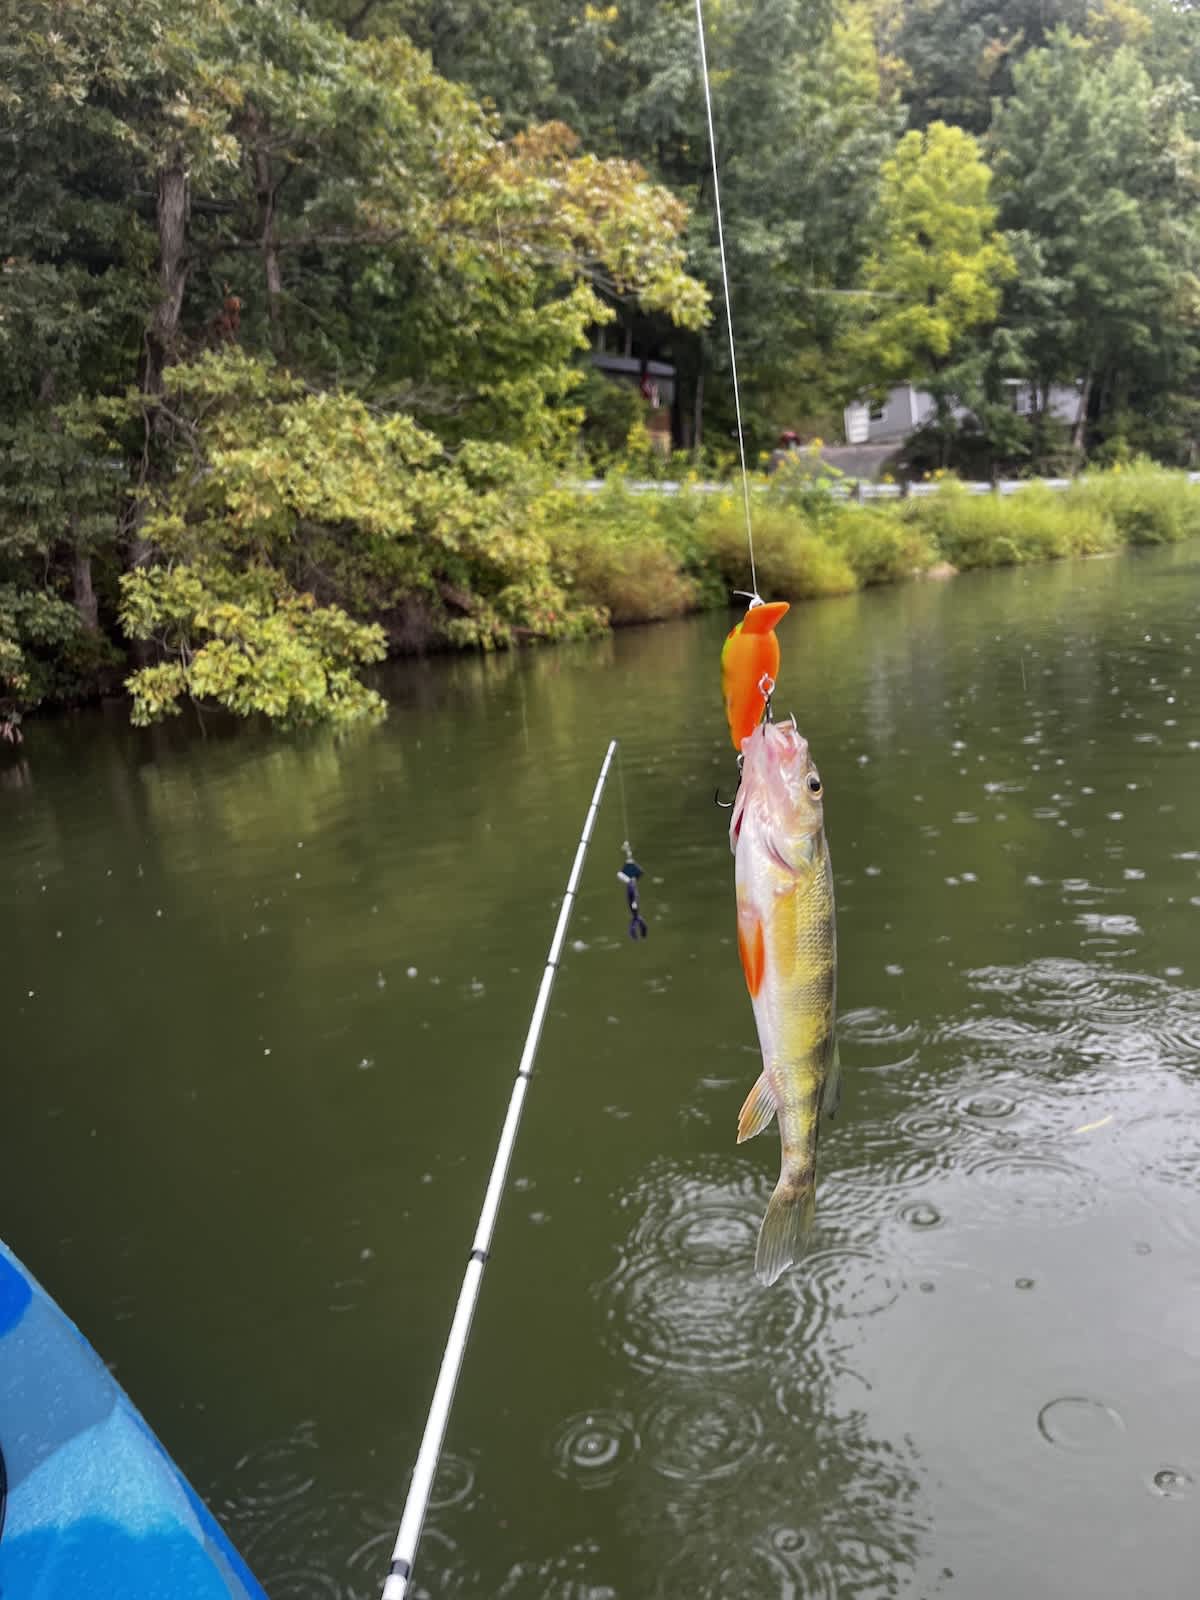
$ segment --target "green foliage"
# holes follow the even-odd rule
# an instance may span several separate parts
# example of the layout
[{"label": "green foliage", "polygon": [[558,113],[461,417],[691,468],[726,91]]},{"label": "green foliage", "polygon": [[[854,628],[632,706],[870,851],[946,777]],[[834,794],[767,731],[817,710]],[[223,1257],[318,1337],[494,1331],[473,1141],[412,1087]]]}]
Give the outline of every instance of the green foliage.
[{"label": "green foliage", "polygon": [[597,613],[566,596],[553,575],[542,485],[578,426],[576,359],[591,326],[611,315],[599,290],[679,327],[698,328],[708,316],[705,288],[686,272],[686,205],[628,159],[601,159],[557,120],[502,136],[494,119],[394,27],[362,40],[281,0],[14,0],[0,46],[0,452],[0,580],[24,597],[6,635],[5,669],[12,682],[27,680],[25,635],[70,593],[96,668],[116,627],[142,647],[131,689],[140,721],[171,711],[185,697],[287,722],[372,716],[379,706],[356,675],[390,643],[496,646],[596,627]]},{"label": "green foliage", "polygon": [[[243,578],[257,609],[305,592],[360,617],[388,618],[418,605],[427,641],[495,648],[526,638],[560,638],[596,625],[591,613],[577,611],[553,579],[541,475],[506,445],[465,444],[452,461],[437,440],[404,415],[378,412],[346,392],[314,393],[290,375],[235,350],[169,369],[163,409],[186,451],[170,480],[146,499],[140,534],[153,557],[172,569],[222,574],[232,601]],[[143,639],[154,632],[131,607],[130,596],[148,594],[140,569],[125,579],[124,623]],[[285,587],[277,592],[262,587],[262,572],[277,573]],[[313,621],[305,633],[318,642]]]},{"label": "green foliage", "polygon": [[860,510],[842,509],[830,527],[827,536],[841,551],[854,574],[858,584],[863,587],[902,581],[920,574],[939,559],[938,545],[928,530],[897,514],[893,507],[871,507]]},{"label": "green foliage", "polygon": [[1190,484],[1184,475],[1163,470],[1142,457],[1127,467],[1119,465],[1106,472],[1086,472],[1072,487],[1068,496],[1073,508],[1089,508],[1112,519],[1122,541],[1139,546],[1172,543],[1200,534],[1200,486]]},{"label": "green foliage", "polygon": [[33,709],[54,688],[64,650],[76,641],[79,631],[79,619],[73,608],[47,592],[21,588],[11,583],[0,583],[0,723],[8,719],[14,711]]},{"label": "green foliage", "polygon": [[[849,593],[858,587],[857,577],[844,549],[817,527],[809,524],[793,511],[761,503],[754,518],[754,541],[758,587],[762,595],[789,600]],[[725,497],[707,520],[714,564],[730,593],[746,586],[748,567],[745,525],[739,505],[735,506],[731,497]]]},{"label": "green foliage", "polygon": [[[614,476],[727,475],[733,436],[724,318],[707,321],[720,276],[691,0],[561,8],[547,0],[134,0],[9,0],[0,52],[0,715],[101,688],[131,644],[136,716],[167,715],[188,699],[291,723],[375,715],[363,676],[382,648],[501,647],[712,603],[746,582],[739,496],[638,497],[620,488],[582,504],[551,486],[586,461]],[[916,381],[935,394],[936,418],[907,448],[910,463],[987,473],[1102,462],[1121,466],[1061,497],[848,509],[815,459],[792,461],[754,492],[764,583],[798,597],[900,578],[943,556],[968,565],[1179,537],[1197,526],[1190,493],[1137,459],[1191,463],[1200,429],[1200,12],[1165,0],[848,0],[722,0],[706,17],[738,349],[751,451],[894,381]],[[602,324],[615,319],[638,356],[662,356],[676,367],[675,456],[653,448],[636,391],[608,384],[579,360]],[[1047,412],[1051,386],[1076,386],[1080,406],[1068,440]],[[1012,410],[1012,381],[1033,385],[1033,411]]]},{"label": "green foliage", "polygon": [[610,379],[593,366],[588,366],[573,397],[583,414],[580,441],[589,466],[602,471],[621,462],[626,454],[631,434],[638,425],[643,424],[648,405],[634,384]]},{"label": "green foliage", "polygon": [[902,59],[911,124],[920,129],[939,119],[981,135],[988,127],[995,98],[1006,99],[1011,92],[1014,67],[1028,51],[1042,46],[1055,27],[1061,23],[1079,32],[1086,23],[1089,0],[920,0],[905,8],[891,44]]},{"label": "green foliage", "polygon": [[361,666],[383,659],[386,644],[380,627],[359,625],[335,606],[318,606],[311,595],[293,592],[278,572],[265,566],[234,571],[217,563],[136,569],[122,578],[122,622],[131,638],[156,641],[163,659],[134,673],[129,680],[133,722],[143,725],[179,711],[181,701],[220,706],[240,716],[264,715],[284,726],[350,722],[384,715],[384,701],[355,676]]},{"label": "green foliage", "polygon": [[866,265],[865,283],[878,302],[871,319],[847,338],[847,353],[865,387],[918,378],[934,386],[934,393],[946,397],[938,382],[960,350],[965,334],[994,320],[1000,304],[999,286],[1015,270],[1009,251],[994,230],[996,211],[989,198],[991,175],[975,140],[961,129],[936,122],[923,133],[907,132],[884,167],[879,240]]},{"label": "green foliage", "polygon": [[1093,554],[1114,548],[1120,540],[1116,525],[1105,509],[1038,486],[1027,487],[1010,495],[972,494],[950,479],[936,495],[907,502],[901,514],[932,540],[943,558],[961,570]]},{"label": "green foliage", "polygon": [[995,130],[997,184],[1002,220],[1023,263],[1008,292],[1005,317],[1015,327],[1021,359],[1042,388],[1055,381],[1083,386],[1074,446],[1083,454],[1089,416],[1151,410],[1193,383],[1196,370],[1199,238],[1194,218],[1200,178],[1197,147],[1187,133],[1185,108],[1194,97],[1179,88],[1156,92],[1146,71],[1127,47],[1105,60],[1062,31],[1014,70],[1015,94],[998,112]]},{"label": "green foliage", "polygon": [[616,626],[678,617],[699,608],[699,584],[682,570],[679,554],[666,536],[654,530],[631,530],[620,525],[599,528],[582,519],[563,525],[555,542],[555,562],[574,595],[602,615],[606,623]]}]

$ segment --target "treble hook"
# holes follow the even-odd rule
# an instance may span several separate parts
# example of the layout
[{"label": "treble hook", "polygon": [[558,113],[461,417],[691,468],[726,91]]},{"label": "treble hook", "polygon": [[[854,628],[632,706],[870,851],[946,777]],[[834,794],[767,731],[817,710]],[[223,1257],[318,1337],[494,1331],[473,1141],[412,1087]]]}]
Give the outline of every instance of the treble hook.
[{"label": "treble hook", "polygon": [[714,803],[721,809],[731,809],[735,803],[737,794],[741,784],[743,768],[744,756],[739,754],[737,758],[737,764],[738,776],[733,798],[727,802],[720,799],[719,784],[714,791]]}]

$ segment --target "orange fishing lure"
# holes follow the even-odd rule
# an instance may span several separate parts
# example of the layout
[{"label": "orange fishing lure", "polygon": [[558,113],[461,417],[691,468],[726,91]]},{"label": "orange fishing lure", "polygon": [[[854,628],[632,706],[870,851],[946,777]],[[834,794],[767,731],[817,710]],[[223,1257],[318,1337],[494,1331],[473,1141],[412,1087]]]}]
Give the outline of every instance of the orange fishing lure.
[{"label": "orange fishing lure", "polygon": [[787,601],[754,604],[728,634],[721,653],[722,689],[730,733],[735,750],[741,752],[743,740],[750,735],[761,720],[766,700],[763,690],[764,677],[769,679],[772,687],[777,679],[780,661],[780,646],[774,630],[789,608]]}]

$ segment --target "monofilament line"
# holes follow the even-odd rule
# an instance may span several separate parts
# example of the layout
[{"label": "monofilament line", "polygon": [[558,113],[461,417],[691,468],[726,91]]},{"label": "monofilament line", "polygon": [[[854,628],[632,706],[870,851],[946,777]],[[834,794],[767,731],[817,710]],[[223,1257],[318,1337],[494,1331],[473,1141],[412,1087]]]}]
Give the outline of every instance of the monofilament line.
[{"label": "monofilament line", "polygon": [[750,494],[745,453],[745,446],[736,358],[734,333],[721,204],[716,141],[706,47],[702,0],[695,0],[701,68],[709,138],[720,261],[727,325],[744,507],[751,571],[751,588],[757,600],[757,587],[752,528]]},{"label": "monofilament line", "polygon": [[577,889],[600,802],[617,745],[615,739],[609,744],[590,802],[543,973],[491,1171],[411,1481],[383,1593],[383,1600],[405,1600],[418,1544],[438,1464],[482,1278],[488,1255],[529,1083]]},{"label": "monofilament line", "polygon": [[629,829],[621,750],[618,743],[616,759],[621,800],[624,848],[632,855],[631,833]]}]

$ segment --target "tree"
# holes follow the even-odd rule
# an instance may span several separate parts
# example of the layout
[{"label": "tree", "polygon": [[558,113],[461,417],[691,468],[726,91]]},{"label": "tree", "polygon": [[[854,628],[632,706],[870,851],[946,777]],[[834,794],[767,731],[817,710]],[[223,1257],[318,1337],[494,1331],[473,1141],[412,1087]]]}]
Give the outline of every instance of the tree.
[{"label": "tree", "polygon": [[[483,480],[534,482],[576,425],[574,359],[590,324],[609,315],[599,290],[695,328],[707,317],[705,290],[685,271],[685,207],[633,163],[582,154],[570,129],[552,123],[503,139],[493,118],[404,37],[356,38],[279,0],[137,0],[14,0],[14,27],[0,46],[0,230],[13,251],[0,275],[1,585],[6,585],[6,680],[13,693],[32,680],[15,654],[72,593],[80,630],[100,638],[121,628],[142,649],[135,687],[139,715],[156,715],[187,695],[292,720],[370,714],[376,706],[354,675],[379,649],[369,618],[411,601],[424,607],[424,635],[493,643],[560,630],[561,594],[544,604],[537,553],[506,526],[522,499]],[[358,500],[310,490],[387,463],[392,498],[386,537],[397,547],[405,513],[440,533],[388,564]],[[293,485],[265,523],[244,524],[229,476],[246,454]],[[396,472],[431,506],[402,513]],[[309,490],[295,488],[291,452],[299,452]],[[532,453],[521,474],[502,445]],[[396,450],[401,437],[421,440],[415,457]]]},{"label": "tree", "polygon": [[1132,51],[1122,47],[1108,60],[1095,60],[1083,42],[1060,32],[1047,49],[1030,55],[1015,71],[1015,95],[998,113],[995,131],[997,185],[1002,221],[1031,267],[1010,285],[1004,320],[1019,333],[1027,361],[1043,395],[1052,382],[1079,384],[1079,402],[1072,440],[1077,453],[1084,452],[1089,417],[1128,412],[1133,393],[1148,386],[1162,395],[1186,387],[1195,364],[1197,234],[1194,219],[1200,174],[1196,147],[1187,136],[1179,96],[1168,87],[1156,91]]},{"label": "tree", "polygon": [[1089,14],[1091,0],[914,0],[894,22],[890,31],[892,46],[905,64],[904,95],[911,125],[920,130],[939,120],[979,135],[990,126],[993,103],[1011,94],[1015,67],[1025,54],[1044,45],[1059,24],[1082,33]]},{"label": "tree", "polygon": [[1014,271],[1010,252],[995,230],[996,210],[990,199],[991,173],[974,138],[960,129],[934,122],[924,133],[907,132],[884,167],[877,244],[863,272],[872,311],[846,338],[845,357],[861,388],[880,389],[904,379],[928,384],[944,414],[956,389],[954,366],[966,354],[968,335],[994,322],[1000,305],[1002,284]]}]

